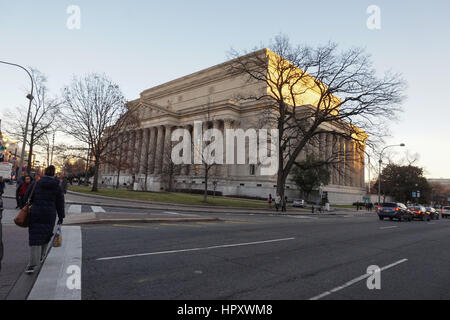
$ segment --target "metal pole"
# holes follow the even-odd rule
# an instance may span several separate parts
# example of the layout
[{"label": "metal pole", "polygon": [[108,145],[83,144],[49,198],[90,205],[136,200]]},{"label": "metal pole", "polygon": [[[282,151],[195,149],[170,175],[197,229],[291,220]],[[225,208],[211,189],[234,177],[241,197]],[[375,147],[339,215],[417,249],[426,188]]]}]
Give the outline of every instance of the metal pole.
[{"label": "metal pole", "polygon": [[396,147],[400,146],[401,147],[405,147],[405,144],[403,143],[399,145],[390,145],[383,148],[380,153],[379,166],[378,183],[378,205],[380,205],[381,197],[381,174],[382,156],[385,149],[392,147]]},{"label": "metal pole", "polygon": [[371,164],[370,160],[370,156],[371,155],[367,154],[368,158],[368,182],[369,180],[368,189],[369,196],[371,192],[371,186],[370,171],[371,171],[370,168]]},{"label": "metal pole", "polygon": [[[28,132],[28,126],[30,114],[31,107],[33,98],[34,86],[34,82],[32,76],[28,70],[24,67],[20,65],[3,61],[0,61],[0,63],[18,67],[22,69],[29,75],[31,82],[31,92],[27,97],[29,100],[29,104],[28,108],[26,124],[25,129],[24,136],[21,153],[19,168],[17,175],[16,180],[21,176],[23,165],[25,152],[26,144],[26,140]],[[28,161],[30,161],[30,156],[32,155],[29,155]]]},{"label": "metal pole", "polygon": [[381,195],[381,173],[382,155],[380,154],[379,166],[378,183],[378,206],[380,205]]},{"label": "metal pole", "polygon": [[55,132],[53,132],[52,143],[51,156],[50,160],[50,164],[53,165],[53,158],[54,152],[55,136]]}]

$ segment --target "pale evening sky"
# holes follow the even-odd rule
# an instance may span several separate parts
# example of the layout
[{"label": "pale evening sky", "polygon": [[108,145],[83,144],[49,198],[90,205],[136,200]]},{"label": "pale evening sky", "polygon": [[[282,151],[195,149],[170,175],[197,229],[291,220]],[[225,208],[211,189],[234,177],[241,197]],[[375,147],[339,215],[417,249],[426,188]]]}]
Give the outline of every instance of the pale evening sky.
[{"label": "pale evening sky", "polygon": [[[450,80],[450,40],[450,0],[420,1],[390,1],[372,0],[324,1],[316,2],[299,0],[278,2],[270,1],[212,1],[201,0],[181,1],[122,1],[104,0],[12,1],[0,0],[0,59],[37,68],[48,76],[50,91],[58,95],[62,86],[68,83],[73,75],[82,75],[89,72],[104,72],[120,85],[127,99],[134,99],[145,89],[225,61],[230,47],[242,51],[267,42],[280,32],[289,36],[293,43],[321,44],[331,40],[340,44],[342,48],[361,45],[372,55],[375,67],[381,72],[389,69],[402,73],[409,85],[403,112],[398,122],[392,122],[391,131],[392,137],[387,140],[388,144],[404,143],[408,146],[403,150],[398,150],[396,158],[401,159],[406,153],[421,155],[417,164],[425,168],[427,177],[450,178],[450,100],[448,96]],[[27,103],[23,93],[30,84],[26,74],[18,69],[0,64],[0,119],[5,111]],[[377,5],[381,10],[381,30],[369,30],[366,25],[367,16],[366,10],[369,5]],[[77,5],[81,10],[81,29],[70,30],[65,26],[69,15],[66,11],[69,5]]]}]

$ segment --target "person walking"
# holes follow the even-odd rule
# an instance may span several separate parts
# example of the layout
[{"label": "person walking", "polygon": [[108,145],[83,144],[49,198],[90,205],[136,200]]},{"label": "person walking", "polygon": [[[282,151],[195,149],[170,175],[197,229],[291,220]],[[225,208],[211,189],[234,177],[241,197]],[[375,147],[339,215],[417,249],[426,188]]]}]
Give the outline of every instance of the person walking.
[{"label": "person walking", "polygon": [[2,176],[0,176],[0,196],[2,196],[5,190],[6,186],[4,180]]},{"label": "person walking", "polygon": [[61,174],[61,179],[60,181],[62,190],[65,195],[67,193],[68,183],[69,183],[67,177],[62,175]]},{"label": "person walking", "polygon": [[281,198],[279,194],[277,194],[275,198],[275,206],[277,213],[279,210],[281,202]]},{"label": "person walking", "polygon": [[25,196],[29,186],[30,186],[32,182],[32,178],[29,176],[25,176],[23,181],[19,182],[16,191],[16,201],[17,205],[16,209],[18,208],[22,209],[25,205],[25,203],[23,200]]},{"label": "person walking", "polygon": [[286,195],[283,199],[282,204],[282,212],[286,212],[287,200],[288,199]]},{"label": "person walking", "polygon": [[273,200],[273,199],[271,194],[269,194],[268,202],[269,206],[269,208],[271,208]]},{"label": "person walking", "polygon": [[55,179],[55,167],[51,165],[44,170],[44,176],[38,181],[34,181],[29,187],[23,200],[26,204],[29,198],[32,205],[30,211],[29,225],[28,229],[29,233],[30,259],[29,263],[25,271],[28,274],[32,274],[38,265],[43,262],[47,251],[47,247],[53,235],[53,230],[55,225],[56,217],[58,215],[58,225],[62,224],[65,217],[64,202],[64,195],[58,180]]}]

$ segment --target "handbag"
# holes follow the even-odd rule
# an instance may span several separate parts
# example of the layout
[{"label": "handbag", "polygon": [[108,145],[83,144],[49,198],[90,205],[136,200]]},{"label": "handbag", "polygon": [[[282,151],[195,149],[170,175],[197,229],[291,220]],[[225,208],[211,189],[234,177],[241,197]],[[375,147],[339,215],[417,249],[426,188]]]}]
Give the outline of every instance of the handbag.
[{"label": "handbag", "polygon": [[18,226],[20,227],[27,228],[29,225],[29,215],[31,207],[31,206],[30,202],[36,186],[37,184],[37,180],[36,182],[33,186],[33,188],[27,201],[26,205],[22,208],[14,219],[14,223]]}]

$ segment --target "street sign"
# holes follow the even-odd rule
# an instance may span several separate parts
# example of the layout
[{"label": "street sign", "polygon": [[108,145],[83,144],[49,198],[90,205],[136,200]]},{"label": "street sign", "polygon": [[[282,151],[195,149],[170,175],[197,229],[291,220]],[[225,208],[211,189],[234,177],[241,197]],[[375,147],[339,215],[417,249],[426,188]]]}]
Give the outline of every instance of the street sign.
[{"label": "street sign", "polygon": [[416,198],[416,192],[413,191],[412,194],[412,198]]}]

